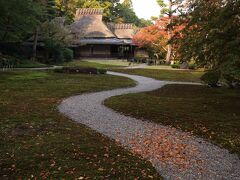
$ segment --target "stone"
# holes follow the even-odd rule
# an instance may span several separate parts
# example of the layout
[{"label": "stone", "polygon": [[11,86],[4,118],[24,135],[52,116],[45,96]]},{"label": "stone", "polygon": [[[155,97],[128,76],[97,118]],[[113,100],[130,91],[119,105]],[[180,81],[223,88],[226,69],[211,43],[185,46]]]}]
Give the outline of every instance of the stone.
[{"label": "stone", "polygon": [[189,67],[188,63],[187,62],[183,62],[180,66],[180,69],[188,69]]}]

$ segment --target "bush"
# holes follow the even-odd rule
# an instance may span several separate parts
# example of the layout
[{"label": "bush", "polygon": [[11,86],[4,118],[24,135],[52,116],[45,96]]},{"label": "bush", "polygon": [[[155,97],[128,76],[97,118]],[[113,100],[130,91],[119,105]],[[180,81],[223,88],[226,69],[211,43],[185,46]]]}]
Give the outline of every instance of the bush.
[{"label": "bush", "polygon": [[105,69],[98,69],[98,73],[101,74],[106,74],[107,72],[107,70]]},{"label": "bush", "polygon": [[52,53],[52,57],[54,61],[54,62],[59,63],[60,63],[64,62],[64,58],[62,50],[64,49],[56,47],[53,51]]},{"label": "bush", "polygon": [[196,64],[191,63],[190,65],[189,63],[189,69],[194,70],[196,69]]},{"label": "bush", "polygon": [[155,60],[153,59],[148,59],[147,62],[148,65],[152,65],[155,64]]},{"label": "bush", "polygon": [[73,51],[71,49],[67,48],[66,47],[63,51],[63,55],[65,60],[67,61],[71,61],[72,60],[74,55],[73,56]]},{"label": "bush", "polygon": [[73,51],[70,49],[66,48],[56,47],[56,49],[54,49],[53,56],[53,58],[54,62],[59,63],[63,63],[61,62],[67,61],[67,62],[72,60],[73,58]]},{"label": "bush", "polygon": [[12,56],[5,55],[1,55],[0,53],[0,68],[11,68],[15,67],[15,66],[20,60]]},{"label": "bush", "polygon": [[135,54],[134,60],[139,63],[146,63],[147,62],[147,58],[146,55],[141,54],[137,54],[136,56]]},{"label": "bush", "polygon": [[227,84],[230,88],[239,87],[240,83],[240,60],[239,62],[237,61],[233,61],[230,63],[226,63],[221,67],[221,71],[222,75],[221,73],[223,79]]},{"label": "bush", "polygon": [[47,53],[47,59],[50,58],[50,63],[52,59],[54,63],[61,63],[65,61],[70,61],[72,60],[74,55],[72,50],[68,48],[65,48],[64,45],[56,41],[50,39],[46,39],[45,42],[45,49]]},{"label": "bush", "polygon": [[180,68],[180,64],[179,63],[175,63],[171,65],[172,68],[179,69]]},{"label": "bush", "polygon": [[53,71],[60,73],[79,74],[77,73],[84,74],[106,74],[107,70],[105,69],[89,68],[91,67],[87,68],[89,67],[86,68],[80,67],[64,67],[60,69],[56,69]]},{"label": "bush", "polygon": [[210,71],[209,71],[202,76],[201,79],[203,81],[207,84],[211,86],[211,87],[215,87],[219,86],[217,85],[219,81],[220,77],[220,71],[216,70],[212,70]]}]

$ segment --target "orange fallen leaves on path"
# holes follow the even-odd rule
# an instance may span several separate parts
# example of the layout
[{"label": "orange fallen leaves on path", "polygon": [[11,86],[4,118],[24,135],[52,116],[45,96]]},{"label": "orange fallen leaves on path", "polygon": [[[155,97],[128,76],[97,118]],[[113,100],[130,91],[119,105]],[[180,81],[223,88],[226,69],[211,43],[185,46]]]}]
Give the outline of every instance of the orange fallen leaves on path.
[{"label": "orange fallen leaves on path", "polygon": [[129,142],[131,146],[131,151],[136,154],[140,155],[144,158],[154,160],[161,162],[162,166],[167,165],[167,164],[177,168],[181,171],[184,171],[193,165],[200,165],[203,161],[196,158],[199,152],[196,146],[187,143],[190,137],[190,133],[180,133],[174,128],[164,129],[160,129],[156,128],[151,130],[147,130],[144,135],[137,133],[131,138]]}]

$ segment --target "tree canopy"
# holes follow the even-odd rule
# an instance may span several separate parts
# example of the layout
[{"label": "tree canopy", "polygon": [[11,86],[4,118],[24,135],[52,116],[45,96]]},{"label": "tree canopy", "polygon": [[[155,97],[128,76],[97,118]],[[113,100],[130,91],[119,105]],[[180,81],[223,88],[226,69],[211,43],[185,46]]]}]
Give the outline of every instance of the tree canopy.
[{"label": "tree canopy", "polygon": [[185,23],[186,25],[184,29],[180,32],[184,38],[178,39],[173,38],[172,42],[180,44],[178,51],[181,56],[182,61],[187,61],[194,60],[199,66],[203,66],[211,70],[218,71],[220,76],[225,80],[231,83],[234,81],[240,81],[240,18],[239,14],[240,10],[240,0],[225,0],[227,1],[217,0],[212,1],[204,0],[192,0],[188,2],[188,7],[186,12],[179,17],[180,23]]},{"label": "tree canopy", "polygon": [[152,25],[141,29],[140,30],[134,37],[133,39],[134,43],[138,45],[140,48],[144,48],[148,50],[149,54],[152,58],[163,59],[166,54],[167,49],[166,48],[167,40],[166,36],[166,32],[161,30],[157,25]]},{"label": "tree canopy", "polygon": [[139,27],[145,27],[152,24],[153,23],[149,20],[141,19],[140,20],[134,11],[132,5],[124,1],[122,4],[118,3],[115,9],[116,15],[114,20],[113,21],[117,23],[130,23],[134,24]]},{"label": "tree canopy", "polygon": [[39,3],[32,0],[12,0],[4,1],[0,0],[0,41],[5,42],[12,42],[24,39],[29,32],[32,32],[32,27],[33,27],[40,23],[41,19],[44,18],[45,11],[43,7]]},{"label": "tree canopy", "polygon": [[[166,55],[168,50],[167,45],[168,47],[168,32],[167,27],[169,23],[169,17],[162,17],[156,20],[155,19],[155,24],[145,27],[139,30],[134,36],[133,40],[138,46],[146,48],[149,52],[150,54],[155,56],[155,58],[160,59],[164,59]],[[172,33],[176,33],[183,29],[183,26],[173,26],[172,29]],[[175,57],[176,55],[176,44],[172,45],[172,56]]]},{"label": "tree canopy", "polygon": [[10,0],[6,1],[0,0],[0,41],[10,42],[24,40],[30,36],[33,32],[37,26],[46,21],[50,21],[56,17],[67,17],[68,22],[72,21],[75,15],[76,8],[104,8],[104,16],[103,14],[104,21],[111,22],[132,23],[139,27],[143,27],[151,24],[151,20],[139,19],[133,10],[132,4],[131,0],[126,0],[122,3],[118,0],[58,0]]},{"label": "tree canopy", "polygon": [[[168,35],[168,41],[172,38],[173,34],[173,27],[169,25],[171,24],[174,17],[174,14],[178,12],[181,5],[183,1],[184,0],[167,0],[168,3],[167,3],[163,0],[157,0],[158,5],[161,7],[161,13],[160,15],[161,17],[166,16],[168,17],[168,22],[166,28]],[[174,54],[172,44],[168,43],[167,48],[167,52],[166,57],[165,59],[167,63],[171,63],[169,62],[174,59],[173,54]]]},{"label": "tree canopy", "polygon": [[73,19],[75,14],[76,8],[102,8],[104,9],[103,20],[107,22],[111,22],[120,23],[118,22],[125,23],[132,23],[138,26],[142,27],[150,24],[151,21],[148,21],[144,19],[139,19],[135,13],[133,9],[132,2],[131,0],[126,0],[122,2],[121,4],[119,0],[90,0],[92,1],[86,0],[56,0],[56,5],[58,13],[58,16],[66,16],[71,20]]}]

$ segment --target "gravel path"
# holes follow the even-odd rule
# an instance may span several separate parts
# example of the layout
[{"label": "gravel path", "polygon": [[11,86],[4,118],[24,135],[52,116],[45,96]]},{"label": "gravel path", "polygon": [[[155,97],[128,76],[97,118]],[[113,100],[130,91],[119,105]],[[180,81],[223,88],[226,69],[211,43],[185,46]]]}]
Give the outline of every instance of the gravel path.
[{"label": "gravel path", "polygon": [[[197,138],[188,133],[182,132],[173,128],[125,116],[108,108],[103,105],[103,101],[110,97],[130,93],[134,93],[154,90],[162,87],[167,84],[178,84],[181,82],[176,82],[160,81],[149,78],[139,76],[110,72],[107,74],[122,76],[130,78],[134,80],[139,84],[136,87],[119,89],[94,93],[80,95],[71,97],[64,100],[59,107],[59,111],[75,121],[85,125],[115,140],[134,153],[140,155],[151,162],[160,174],[166,179],[226,179],[233,180],[240,179],[240,161],[237,155],[230,154],[229,152],[199,138]],[[195,84],[193,83],[183,83],[186,84]]]}]

